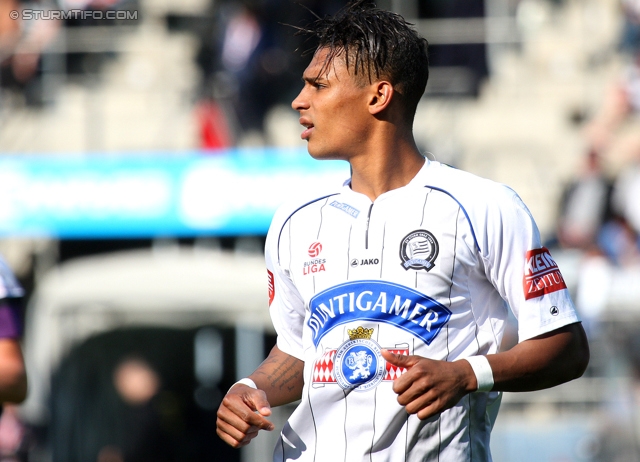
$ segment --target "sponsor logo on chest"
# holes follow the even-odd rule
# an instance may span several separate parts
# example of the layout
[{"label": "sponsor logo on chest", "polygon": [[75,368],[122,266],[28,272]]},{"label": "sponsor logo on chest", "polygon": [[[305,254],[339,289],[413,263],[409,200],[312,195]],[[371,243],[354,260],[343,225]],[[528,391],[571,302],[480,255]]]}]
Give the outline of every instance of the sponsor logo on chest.
[{"label": "sponsor logo on chest", "polygon": [[354,218],[357,218],[360,212],[359,210],[354,207],[349,205],[349,204],[339,202],[334,200],[330,204],[330,206],[334,207],[346,213]]},{"label": "sponsor logo on chest", "polygon": [[322,338],[335,327],[351,321],[365,320],[389,324],[408,332],[430,345],[451,316],[451,311],[440,303],[417,291],[400,285],[378,280],[362,280],[349,282],[332,287],[314,296],[309,303],[310,314],[306,324],[312,331],[313,342],[317,346]]}]

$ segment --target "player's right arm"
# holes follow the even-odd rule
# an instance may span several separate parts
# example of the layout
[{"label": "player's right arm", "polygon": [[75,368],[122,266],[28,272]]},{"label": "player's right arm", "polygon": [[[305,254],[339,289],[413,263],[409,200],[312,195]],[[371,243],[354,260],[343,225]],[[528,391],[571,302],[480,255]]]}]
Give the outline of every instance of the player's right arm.
[{"label": "player's right arm", "polygon": [[242,384],[238,384],[232,387],[224,398],[218,411],[217,432],[221,439],[234,447],[246,446],[262,430],[272,431],[275,427],[267,418],[271,413],[270,407],[293,402],[301,397],[303,386],[304,361],[302,334],[305,315],[305,303],[290,274],[290,258],[289,251],[290,227],[286,225],[290,216],[298,209],[300,205],[288,205],[280,208],[275,214],[266,240],[265,257],[269,286],[269,308],[272,321],[277,334],[277,343],[263,363],[248,377],[256,383],[257,390]]},{"label": "player's right arm", "polygon": [[232,387],[222,401],[217,414],[217,434],[224,441],[233,447],[237,448],[247,445],[262,430],[272,431],[275,427],[267,418],[271,413],[271,407],[290,403],[300,398],[302,392],[304,362],[282,351],[276,345],[265,360],[249,378],[255,382],[257,390],[243,384],[237,384]]}]

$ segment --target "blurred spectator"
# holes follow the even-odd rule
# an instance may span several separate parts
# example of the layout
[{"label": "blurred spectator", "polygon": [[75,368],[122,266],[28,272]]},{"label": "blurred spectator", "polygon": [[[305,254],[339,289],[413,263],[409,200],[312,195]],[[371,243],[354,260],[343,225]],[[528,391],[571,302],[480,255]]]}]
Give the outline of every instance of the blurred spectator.
[{"label": "blurred spectator", "polygon": [[228,141],[233,144],[248,135],[263,135],[265,116],[272,107],[278,103],[289,105],[301,86],[300,77],[308,59],[297,54],[291,54],[290,49],[302,51],[313,48],[312,44],[305,44],[301,38],[295,35],[295,26],[303,25],[314,18],[312,11],[320,16],[334,12],[345,4],[347,0],[303,0],[299,2],[276,0],[221,0],[215,2],[211,23],[201,28],[201,45],[196,60],[204,75],[200,99],[201,103],[197,105],[197,117],[200,125],[201,145],[206,148],[215,147],[215,143]]},{"label": "blurred spectator", "polygon": [[603,225],[598,238],[598,245],[610,262],[616,266],[625,267],[640,264],[640,166],[637,160],[623,169],[615,181],[611,198],[612,218]]},{"label": "blurred spectator", "polygon": [[25,99],[25,103],[30,106],[39,106],[43,104],[44,100],[42,85],[42,54],[54,39],[58,33],[60,26],[60,21],[53,19],[43,19],[39,16],[24,21],[20,16],[14,19],[9,15],[15,12],[20,13],[25,8],[36,10],[46,10],[50,6],[45,3],[21,3],[16,0],[0,0],[0,81],[1,87],[21,93]]},{"label": "blurred spectator", "polygon": [[194,393],[198,385],[194,373],[194,331],[185,329],[151,328],[141,327],[100,333],[73,347],[53,375],[51,395],[51,417],[48,436],[54,462],[208,462],[213,461],[238,462],[239,454],[215,437],[215,410],[205,410],[195,403]]},{"label": "blurred spectator", "polygon": [[[594,176],[588,175],[575,183],[581,185],[569,189],[573,194],[573,201],[569,198],[568,203],[573,202],[574,213],[565,213],[565,221],[560,220],[559,229],[568,223],[570,232],[563,234],[559,232],[562,247],[582,250],[583,254],[579,264],[575,300],[586,330],[592,340],[599,338],[601,334],[600,326],[604,312],[610,302],[616,276],[624,273],[633,274],[640,265],[640,166],[637,162],[624,168],[612,184],[600,174]],[[573,220],[568,219],[573,214]],[[584,189],[581,193],[579,187]]]},{"label": "blurred spectator", "polygon": [[195,112],[197,123],[199,130],[200,148],[207,150],[217,149],[231,146],[233,143],[233,136],[227,121],[227,116],[218,103],[212,99],[203,99],[196,104]]},{"label": "blurred spectator", "polygon": [[[430,80],[427,90],[427,94],[444,96],[470,96],[476,98],[480,96],[482,85],[489,76],[489,66],[487,58],[487,45],[483,43],[437,43],[429,45],[429,63],[431,71]],[[483,18],[485,14],[485,0],[424,0],[418,2],[418,17],[434,20],[457,18]],[[445,71],[445,77],[439,77],[435,70],[440,67]],[[425,36],[429,41],[429,33]]]},{"label": "blurred spectator", "polygon": [[640,250],[637,233],[631,227],[625,217],[621,216],[615,216],[614,218],[603,225],[598,238],[598,245],[604,254],[613,265],[623,267],[633,265],[640,262]]},{"label": "blurred spectator", "polygon": [[622,51],[629,53],[633,55],[640,53],[640,0],[621,0],[624,24],[621,36],[621,41],[620,45]]},{"label": "blurred spectator", "polygon": [[[633,115],[640,113],[640,53],[639,51],[626,66],[623,73],[610,87],[606,92],[602,106],[586,127],[585,133],[589,144],[594,150],[603,153],[610,149],[614,141],[620,143],[620,140],[616,139],[617,132],[621,125]],[[626,157],[640,145],[640,130],[635,130],[630,139],[624,142],[629,146],[625,149],[627,152]]]},{"label": "blurred spectator", "polygon": [[[0,0],[0,83],[1,87],[23,95],[26,104],[30,106],[42,106],[52,95],[43,93],[53,89],[44,85],[45,73],[94,74],[98,73],[105,59],[114,55],[114,51],[99,51],[90,49],[90,42],[67,37],[67,43],[61,43],[64,49],[53,51],[53,53],[65,52],[64,46],[74,45],[75,50],[64,54],[64,58],[57,54],[47,54],[50,47],[57,38],[62,27],[115,26],[125,23],[137,24],[137,20],[107,18],[105,14],[81,14],[79,12],[131,10],[137,7],[137,0],[51,0],[21,1],[17,0]],[[68,17],[61,19],[60,12],[66,12]],[[38,14],[30,13],[29,18],[24,15],[28,11],[33,11]],[[55,69],[54,61],[60,65],[61,69]],[[18,14],[13,20],[11,14]],[[50,62],[45,61],[49,56]]]},{"label": "blurred spectator", "polygon": [[0,0],[0,54],[0,61],[3,62],[12,54],[14,49],[20,38],[20,21],[18,20],[12,19],[10,15],[12,11],[18,11],[20,8],[20,3],[16,0]]},{"label": "blurred spectator", "polygon": [[558,244],[562,249],[578,250],[576,273],[575,300],[586,330],[592,340],[599,337],[602,314],[610,302],[610,295],[617,272],[635,271],[640,262],[640,162],[624,166],[616,178],[610,179],[604,171],[602,164],[603,160],[593,149],[586,156],[584,166],[576,179],[569,184],[562,196],[557,227],[557,241],[552,240],[548,245]]},{"label": "blurred spectator", "polygon": [[616,181],[613,197],[613,206],[618,214],[625,217],[634,233],[640,234],[640,149],[637,154],[638,157],[623,170]]},{"label": "blurred spectator", "polygon": [[155,370],[143,358],[129,357],[121,361],[115,369],[113,379],[115,388],[122,400],[132,406],[141,406],[149,402],[159,391],[161,382],[160,378]]},{"label": "blurred spectator", "polygon": [[[96,12],[96,14],[79,15],[75,14],[64,20],[64,27],[71,29],[94,27],[114,27],[126,24],[130,26],[136,26],[140,18],[136,19],[108,19],[104,12],[109,11],[134,11],[140,12],[138,0],[58,0],[60,7],[65,10],[84,11],[88,13]],[[74,50],[65,54],[66,72],[71,75],[97,75],[108,60],[116,56],[115,50],[93,50],[88,47],[86,49]],[[81,49],[84,42],[80,40]]]},{"label": "blurred spectator", "polygon": [[591,149],[587,154],[581,171],[578,177],[570,183],[564,191],[561,199],[557,235],[560,246],[564,248],[575,248],[583,250],[593,250],[596,245],[598,234],[603,224],[609,219],[611,214],[609,205],[612,188],[612,182],[605,174],[602,167],[600,156]]},{"label": "blurred spectator", "polygon": [[602,153],[611,149],[614,142],[622,145],[623,155],[640,148],[640,130],[635,130],[635,134],[624,140],[616,139],[618,128],[633,115],[640,113],[640,0],[621,0],[622,17],[623,23],[620,41],[620,49],[626,62],[622,73],[605,93],[603,103],[601,108],[587,125],[585,132],[588,142],[592,148]]}]

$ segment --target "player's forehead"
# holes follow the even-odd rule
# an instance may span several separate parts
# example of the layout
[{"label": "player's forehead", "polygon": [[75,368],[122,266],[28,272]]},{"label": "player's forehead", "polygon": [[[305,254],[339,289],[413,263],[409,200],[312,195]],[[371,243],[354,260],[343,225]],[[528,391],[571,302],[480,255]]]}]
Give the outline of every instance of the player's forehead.
[{"label": "player's forehead", "polygon": [[332,50],[325,47],[316,50],[311,61],[303,73],[303,80],[308,81],[314,81],[322,79],[327,80],[344,78],[350,74],[344,58],[344,51],[340,50]]}]

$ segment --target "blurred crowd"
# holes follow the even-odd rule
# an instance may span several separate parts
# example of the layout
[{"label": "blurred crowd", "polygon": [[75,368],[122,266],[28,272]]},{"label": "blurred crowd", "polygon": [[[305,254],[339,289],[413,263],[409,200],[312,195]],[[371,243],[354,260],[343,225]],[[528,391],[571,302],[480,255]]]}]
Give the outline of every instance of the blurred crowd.
[{"label": "blurred crowd", "polygon": [[[137,10],[137,0],[0,0],[0,89],[21,98],[28,107],[42,107],[51,96],[44,80],[46,73],[60,73],[68,75],[98,72],[104,60],[114,55],[111,51],[97,52],[69,42],[74,39],[60,33],[64,30],[101,26],[112,27],[124,24],[137,24],[133,16],[114,13]],[[57,62],[63,62],[62,69],[55,69]],[[113,14],[107,19],[107,11]],[[55,55],[63,60],[56,60]]]},{"label": "blurred crowd", "polygon": [[[313,49],[313,44],[307,43],[295,35],[295,27],[310,21],[317,15],[332,14],[345,4],[345,0],[304,0],[296,2],[273,0],[219,0],[209,2],[207,13],[188,23],[188,30],[196,36],[199,45],[196,60],[202,74],[195,110],[200,132],[201,148],[216,148],[235,144],[239,136],[262,131],[266,112],[275,105],[292,101],[307,59],[291,50]],[[42,107],[51,96],[45,93],[43,77],[47,72],[61,72],[68,76],[98,73],[103,62],[115,56],[115,51],[104,50],[99,53],[82,43],[71,43],[72,37],[61,32],[73,28],[133,26],[139,25],[142,13],[136,0],[0,0],[0,89],[20,98],[29,107]],[[106,20],[106,11],[131,11],[137,14],[130,19]],[[52,53],[63,56],[64,69],[52,69],[47,60]],[[104,14],[79,14],[96,12]]]},{"label": "blurred crowd", "polygon": [[296,28],[313,20],[315,14],[322,16],[334,13],[345,4],[345,0],[306,0],[294,3],[276,0],[220,0],[213,3],[212,12],[198,29],[199,48],[196,59],[203,76],[199,92],[196,110],[200,132],[201,147],[209,149],[237,144],[238,137],[256,135],[259,139],[263,134],[266,115],[271,108],[279,104],[289,105],[297,93],[301,76],[308,58],[302,56],[306,50],[313,50],[314,46],[295,34]]},{"label": "blurred crowd", "polygon": [[[199,14],[168,8],[164,18],[168,30],[189,33],[196,41],[195,63],[200,76],[194,96],[194,113],[199,147],[208,150],[242,144],[273,144],[265,127],[270,111],[282,107],[288,108],[300,87],[300,77],[310,58],[305,52],[315,49],[314,44],[295,31],[317,18],[334,13],[346,4],[347,0],[208,0],[203,3],[203,11]],[[138,0],[0,0],[0,86],[6,93],[16,97],[30,107],[42,106],[55,99],[55,85],[47,81],[48,75],[63,79],[84,77],[83,83],[95,80],[103,64],[117,55],[116,47],[109,49],[119,35],[118,26],[139,27],[144,12]],[[477,98],[482,81],[489,75],[485,43],[441,43],[431,46],[431,65],[455,69],[464,69],[468,82],[463,91]],[[415,14],[421,19],[483,17],[486,0],[417,1]],[[72,32],[92,27],[112,28],[114,35],[99,46],[100,50],[93,49],[98,35],[85,38]],[[129,11],[137,13],[136,19],[108,20],[101,15],[68,16],[60,19],[59,15],[77,11],[98,13]],[[430,85],[430,91],[447,91],[446,81]],[[25,12],[41,12],[26,19]],[[18,19],[11,19],[12,12],[19,12]]]},{"label": "blurred crowd", "polygon": [[[560,201],[556,233],[548,245],[582,252],[575,291],[575,298],[587,324],[597,325],[607,304],[611,302],[617,275],[634,273],[640,266],[640,0],[621,0],[622,26],[617,50],[624,64],[621,72],[605,91],[601,105],[586,122],[583,131],[586,149],[581,165],[574,178],[565,188]],[[596,333],[598,329],[592,328],[592,334]]]}]

